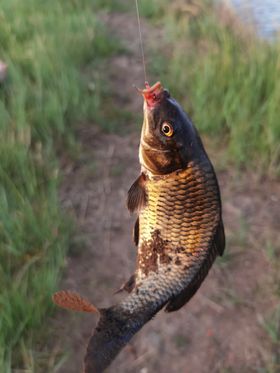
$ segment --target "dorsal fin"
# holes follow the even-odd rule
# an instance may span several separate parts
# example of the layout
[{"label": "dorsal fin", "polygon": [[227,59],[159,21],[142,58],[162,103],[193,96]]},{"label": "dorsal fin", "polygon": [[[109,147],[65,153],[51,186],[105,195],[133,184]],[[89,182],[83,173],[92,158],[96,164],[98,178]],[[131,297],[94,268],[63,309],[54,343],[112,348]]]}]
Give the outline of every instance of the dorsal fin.
[{"label": "dorsal fin", "polygon": [[141,174],[132,185],[129,190],[128,192],[127,203],[128,210],[131,212],[137,211],[141,210],[146,204],[147,202],[147,196],[145,188],[145,184],[146,178],[145,176],[142,172]]},{"label": "dorsal fin", "polygon": [[60,307],[76,311],[82,312],[97,313],[99,312],[97,308],[93,305],[86,299],[79,295],[78,293],[70,291],[60,291],[53,294],[52,299],[54,303]]},{"label": "dorsal fin", "polygon": [[214,243],[216,246],[218,252],[220,256],[222,256],[225,248],[225,238],[224,227],[222,219],[221,219],[216,233],[214,239]]}]

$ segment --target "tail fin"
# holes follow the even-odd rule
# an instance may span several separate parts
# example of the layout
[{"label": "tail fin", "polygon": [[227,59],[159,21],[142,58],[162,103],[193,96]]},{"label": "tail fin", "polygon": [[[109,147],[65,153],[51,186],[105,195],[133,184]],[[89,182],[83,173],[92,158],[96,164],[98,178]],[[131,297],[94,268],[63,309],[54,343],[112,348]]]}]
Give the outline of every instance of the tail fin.
[{"label": "tail fin", "polygon": [[100,313],[100,320],[92,336],[89,341],[84,362],[85,366],[84,373],[102,373],[110,364],[121,350],[130,340],[152,316],[144,318],[142,314],[132,315],[126,312],[117,306],[114,306],[107,309],[98,309],[87,300],[75,292],[67,291],[60,291],[55,293],[52,298],[54,303],[61,307],[76,311],[96,313]]},{"label": "tail fin", "polygon": [[130,340],[137,331],[141,329],[145,322],[137,317],[126,314],[118,310],[115,306],[107,309],[101,310],[101,318],[89,342],[85,359],[85,373],[101,373],[106,369],[121,350]]}]

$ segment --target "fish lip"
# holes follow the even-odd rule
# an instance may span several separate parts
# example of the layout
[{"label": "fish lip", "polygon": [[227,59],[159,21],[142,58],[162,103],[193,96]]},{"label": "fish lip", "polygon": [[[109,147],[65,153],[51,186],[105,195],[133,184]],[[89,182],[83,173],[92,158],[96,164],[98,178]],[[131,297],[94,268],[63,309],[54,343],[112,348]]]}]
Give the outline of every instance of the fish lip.
[{"label": "fish lip", "polygon": [[141,93],[144,99],[145,104],[146,104],[148,109],[152,109],[156,107],[161,101],[163,97],[164,88],[160,82],[159,81],[154,84],[155,85],[150,86],[148,82],[145,82],[145,84],[146,88],[142,89],[138,89],[138,92]]}]

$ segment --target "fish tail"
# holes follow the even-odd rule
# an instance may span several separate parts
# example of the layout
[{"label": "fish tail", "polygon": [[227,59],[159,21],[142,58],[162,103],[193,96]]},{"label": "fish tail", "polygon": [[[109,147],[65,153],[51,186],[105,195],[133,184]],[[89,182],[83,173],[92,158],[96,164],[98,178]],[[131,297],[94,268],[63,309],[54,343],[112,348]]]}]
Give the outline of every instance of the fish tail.
[{"label": "fish tail", "polygon": [[101,373],[106,369],[121,350],[130,340],[136,332],[140,330],[147,320],[141,319],[141,315],[132,315],[124,312],[116,306],[114,306],[107,309],[100,309],[100,320],[92,336],[89,341],[84,362],[84,373]]},{"label": "fish tail", "polygon": [[55,293],[52,298],[55,304],[63,308],[81,312],[97,313],[100,315],[100,319],[89,341],[86,354],[84,361],[84,373],[102,373],[110,364],[121,350],[142,327],[148,321],[149,321],[158,310],[142,309],[142,313],[137,310],[129,312],[119,304],[106,309],[100,309],[94,306],[90,301],[83,297],[78,293],[66,290]]}]

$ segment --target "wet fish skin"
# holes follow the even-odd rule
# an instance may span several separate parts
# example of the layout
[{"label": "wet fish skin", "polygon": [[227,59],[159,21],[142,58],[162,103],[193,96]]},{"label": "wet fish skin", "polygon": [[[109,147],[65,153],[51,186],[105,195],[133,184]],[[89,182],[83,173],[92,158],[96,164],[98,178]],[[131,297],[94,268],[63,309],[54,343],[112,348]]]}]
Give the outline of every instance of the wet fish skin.
[{"label": "wet fish skin", "polygon": [[162,272],[164,279],[160,286],[161,290],[165,289],[166,293],[172,296],[166,309],[169,311],[179,309],[174,305],[179,303],[179,298],[185,296],[186,301],[191,298],[184,289],[188,288],[190,293],[201,284],[215,258],[223,244],[217,234],[221,231],[223,236],[223,228],[220,222],[220,203],[216,188],[216,180],[209,164],[205,163],[196,164],[192,161],[186,169],[156,180],[148,180],[147,185],[149,200],[149,206],[141,211],[139,216],[140,238],[138,253],[138,262],[136,284],[149,280],[149,271]]},{"label": "wet fish skin", "polygon": [[[138,249],[136,271],[120,289],[128,291],[129,295],[120,302],[106,309],[99,309],[100,320],[88,344],[84,365],[84,373],[101,373],[107,368],[120,351],[139,330],[161,309],[171,312],[178,310],[196,293],[212,265],[217,255],[223,255],[225,240],[219,187],[213,167],[206,153],[200,138],[191,121],[181,107],[160,84],[156,83],[152,88],[148,86],[142,92],[144,99],[144,119],[139,150],[141,173],[128,192],[128,207],[130,211],[136,211],[138,215],[134,231],[134,241]],[[97,309],[77,295],[63,292],[61,299],[56,294],[57,304],[77,310],[88,309],[91,313]],[[165,123],[170,130],[168,134],[162,130]]]},{"label": "wet fish skin", "polygon": [[[144,92],[144,116],[139,153],[142,172],[140,176],[132,186],[128,194],[128,206],[131,211],[137,211],[139,215],[135,228],[135,242],[138,247],[137,265],[132,284],[130,279],[127,288],[130,293],[123,301],[101,312],[101,319],[89,343],[85,363],[85,373],[101,372],[107,367],[121,349],[145,323],[149,321],[163,306],[168,313],[180,308],[193,296],[200,286],[218,254],[222,255],[225,243],[220,194],[215,172],[195,128],[180,106],[159,83]],[[165,137],[160,128],[163,122],[171,123],[175,134],[169,138]]]}]

